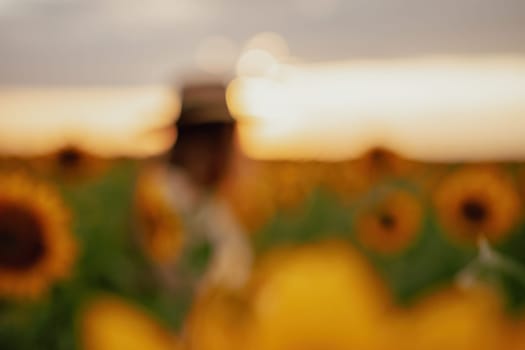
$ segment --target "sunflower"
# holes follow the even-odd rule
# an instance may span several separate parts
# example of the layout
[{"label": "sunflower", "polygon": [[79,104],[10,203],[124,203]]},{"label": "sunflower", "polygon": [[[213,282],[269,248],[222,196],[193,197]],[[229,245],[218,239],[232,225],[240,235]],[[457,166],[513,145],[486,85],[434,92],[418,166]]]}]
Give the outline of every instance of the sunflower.
[{"label": "sunflower", "polygon": [[112,296],[103,296],[92,301],[83,308],[79,318],[79,334],[84,350],[111,350],[115,349],[138,350],[170,350],[179,349],[179,345],[175,336],[160,324],[144,310],[119,298]]},{"label": "sunflower", "polygon": [[484,236],[489,240],[493,242],[499,241],[504,238],[515,225],[520,216],[521,204],[519,196],[510,177],[500,168],[495,166],[469,166],[461,169],[444,178],[436,189],[435,196],[435,205],[442,224],[448,233],[457,240],[465,242],[475,242],[480,236]]},{"label": "sunflower", "polygon": [[370,179],[363,175],[363,174],[357,166],[357,160],[346,160],[345,161],[335,162],[327,162],[322,165],[321,186],[322,186],[335,193],[343,200],[352,200],[356,198],[356,196],[369,186]]},{"label": "sunflower", "polygon": [[281,161],[277,162],[269,162],[261,164],[263,170],[261,174],[261,178],[268,182],[272,192],[274,202],[277,208],[290,209],[299,206],[313,189],[316,183],[315,173],[311,171],[312,169],[308,167],[308,163],[293,161]]},{"label": "sunflower", "polygon": [[421,168],[416,163],[405,159],[386,149],[377,147],[371,149],[358,159],[350,159],[338,162],[326,163],[321,182],[329,189],[340,195],[342,199],[351,200],[357,195],[367,190],[379,181],[391,177],[405,176]]},{"label": "sunflower", "polygon": [[420,231],[424,216],[424,211],[421,203],[415,196],[404,190],[394,190],[385,193],[368,206],[361,211],[357,218],[357,235],[359,240],[364,247],[373,251],[383,254],[392,254],[402,251],[411,245]]},{"label": "sunflower", "polygon": [[414,169],[414,163],[403,158],[388,149],[377,147],[371,149],[355,162],[354,166],[356,171],[370,181],[375,181],[387,177],[405,175]]},{"label": "sunflower", "polygon": [[70,231],[70,220],[69,213],[56,192],[45,184],[36,182],[21,173],[13,173],[0,176],[0,296],[21,298],[38,296],[47,290],[52,283],[67,276],[71,270],[76,253],[76,245]]},{"label": "sunflower", "polygon": [[520,193],[523,199],[525,200],[525,163],[521,163],[517,171],[517,180],[519,188]]},{"label": "sunflower", "polygon": [[2,172],[6,172],[19,171],[23,169],[27,166],[27,165],[22,158],[14,156],[2,155],[0,153],[0,171]]},{"label": "sunflower", "polygon": [[265,224],[268,222],[275,212],[275,204],[273,198],[273,190],[268,181],[261,180],[262,170],[259,163],[254,163],[245,166],[237,171],[234,176],[227,180],[221,188],[220,195],[224,197],[242,226],[248,233],[253,234]]},{"label": "sunflower", "polygon": [[182,219],[172,208],[162,191],[161,185],[159,183],[159,172],[162,169],[152,168],[143,172],[138,180],[135,197],[139,228],[139,239],[147,255],[154,261],[161,264],[173,262],[179,255],[183,244],[184,230]]},{"label": "sunflower", "polygon": [[347,350],[354,349],[376,349],[377,342],[381,341],[385,317],[390,306],[384,288],[370,267],[352,247],[342,242],[329,242],[275,251],[265,257],[256,269],[249,293],[252,305],[252,324],[248,333],[248,344],[245,348],[255,350],[278,350],[329,349]]},{"label": "sunflower", "polygon": [[76,146],[65,146],[50,154],[35,158],[29,162],[33,170],[46,176],[68,182],[71,181],[82,180],[94,178],[102,174],[108,168],[108,160],[102,158],[94,155]]},{"label": "sunflower", "polygon": [[505,323],[504,333],[505,335],[505,340],[504,345],[500,346],[500,349],[513,350],[525,350],[525,318],[523,313],[517,318],[507,319]]},{"label": "sunflower", "polygon": [[393,317],[390,329],[392,337],[389,341],[393,344],[398,344],[403,350],[439,350],[443,349],[458,350],[490,350],[509,349],[502,345],[504,338],[504,319],[502,303],[497,293],[485,286],[478,285],[465,290],[454,287],[449,287],[439,290],[407,309],[402,310]]},{"label": "sunflower", "polygon": [[244,343],[247,329],[250,323],[250,317],[249,308],[244,297],[238,293],[224,290],[212,289],[205,292],[196,299],[186,323],[185,329],[187,348],[193,350],[243,350],[246,348]]}]

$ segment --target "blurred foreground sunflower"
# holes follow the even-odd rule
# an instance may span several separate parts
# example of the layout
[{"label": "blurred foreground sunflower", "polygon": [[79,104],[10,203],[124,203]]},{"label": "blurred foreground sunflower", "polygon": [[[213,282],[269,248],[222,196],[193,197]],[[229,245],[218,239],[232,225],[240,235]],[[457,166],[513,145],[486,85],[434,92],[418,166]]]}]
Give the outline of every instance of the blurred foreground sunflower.
[{"label": "blurred foreground sunflower", "polygon": [[79,322],[79,337],[84,350],[112,350],[116,349],[137,350],[174,350],[179,349],[176,337],[161,325],[145,311],[138,307],[114,296],[103,296],[87,304],[80,315]]},{"label": "blurred foreground sunflower", "polygon": [[407,191],[401,190],[394,190],[382,194],[360,212],[357,218],[357,236],[361,244],[371,251],[383,254],[391,254],[398,253],[409,247],[415,240],[422,226],[424,215],[423,207],[419,199]]},{"label": "blurred foreground sunflower", "polygon": [[492,350],[509,349],[503,346],[504,336],[503,332],[504,316],[501,300],[496,292],[484,286],[475,286],[465,290],[454,287],[447,287],[432,294],[406,310],[401,310],[392,320],[390,331],[392,337],[389,341],[393,344],[398,344],[404,350],[443,350]]},{"label": "blurred foreground sunflower", "polygon": [[174,211],[170,206],[166,198],[158,181],[157,171],[161,171],[158,169],[149,169],[142,173],[137,182],[135,197],[135,204],[137,212],[139,231],[139,239],[147,255],[156,263],[164,264],[172,262],[178,257],[183,244],[184,230],[182,220]]},{"label": "blurred foreground sunflower", "polygon": [[285,350],[330,349],[344,350],[359,349],[380,349],[378,342],[383,340],[382,335],[386,312],[389,306],[384,287],[376,278],[370,267],[352,247],[342,242],[329,242],[300,247],[283,249],[266,256],[256,270],[249,294],[252,302],[253,323],[249,332],[246,349],[259,350]]},{"label": "blurred foreground sunflower", "polygon": [[246,350],[245,340],[246,332],[250,323],[250,316],[249,307],[244,297],[239,293],[226,290],[222,290],[213,289],[205,292],[201,295],[197,297],[191,312],[187,320],[185,331],[187,350]]},{"label": "blurred foreground sunflower", "polygon": [[0,297],[37,297],[48,289],[54,282],[67,276],[70,272],[76,256],[76,245],[70,230],[70,215],[58,194],[45,184],[36,182],[21,173],[15,173],[0,176]]},{"label": "blurred foreground sunflower", "polygon": [[505,325],[504,336],[504,344],[499,348],[507,350],[525,350],[525,315],[523,311],[519,317],[515,317],[511,319],[507,319]]},{"label": "blurred foreground sunflower", "polygon": [[481,236],[485,236],[489,241],[494,242],[500,241],[508,235],[520,217],[521,203],[518,193],[510,177],[500,167],[478,166],[469,166],[461,169],[449,175],[442,180],[435,192],[435,205],[442,224],[448,233],[458,241],[469,242],[475,242]]}]

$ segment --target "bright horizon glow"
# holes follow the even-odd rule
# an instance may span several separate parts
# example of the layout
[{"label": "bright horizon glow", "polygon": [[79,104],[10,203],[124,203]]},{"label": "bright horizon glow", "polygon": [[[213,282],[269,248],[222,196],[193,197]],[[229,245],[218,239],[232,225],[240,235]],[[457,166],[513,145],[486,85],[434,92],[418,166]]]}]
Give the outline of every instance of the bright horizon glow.
[{"label": "bright horizon glow", "polygon": [[169,87],[148,86],[144,87],[100,88],[7,88],[0,90],[0,149],[3,153],[17,155],[30,155],[50,152],[64,146],[75,145],[102,156],[146,156],[159,153],[168,148],[174,140],[173,132],[169,130],[159,130],[168,125],[177,115],[180,104],[178,94]]},{"label": "bright horizon glow", "polygon": [[249,155],[259,158],[323,158],[338,159],[358,156],[367,149],[376,146],[389,148],[411,158],[434,161],[469,160],[504,160],[525,159],[525,57],[435,57],[411,59],[356,61],[298,65],[280,64],[266,75],[258,77],[239,77],[230,84],[227,96],[228,104],[232,112],[241,123],[240,132],[241,144]]},{"label": "bright horizon glow", "polygon": [[[480,58],[455,57],[339,62],[297,65],[275,63],[271,69],[235,79],[228,88],[227,98],[229,107],[240,123],[240,139],[242,147],[250,156],[258,158],[280,158],[339,159],[358,156],[373,146],[385,147],[411,158],[434,161],[525,160],[525,68],[525,58],[508,56]],[[160,153],[168,149],[174,140],[173,131],[161,129],[173,121],[180,107],[179,97],[172,88],[160,86],[138,87],[78,88],[0,88],[0,151],[5,154],[35,154],[48,152],[72,143],[102,156],[146,156]]]}]

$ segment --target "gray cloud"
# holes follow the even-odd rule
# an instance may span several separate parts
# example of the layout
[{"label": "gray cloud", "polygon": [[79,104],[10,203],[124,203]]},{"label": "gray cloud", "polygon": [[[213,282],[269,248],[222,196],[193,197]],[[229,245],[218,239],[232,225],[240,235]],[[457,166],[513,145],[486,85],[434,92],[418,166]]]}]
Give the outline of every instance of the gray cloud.
[{"label": "gray cloud", "polygon": [[[472,54],[525,53],[525,2],[518,0],[440,0],[348,0],[335,2],[338,7],[324,16],[312,16],[297,7],[300,2],[293,0],[247,1],[243,0],[0,0],[0,85],[28,85],[135,84],[164,82],[175,76],[184,74],[193,67],[194,53],[200,42],[210,35],[225,35],[240,43],[259,31],[275,31],[284,36],[289,43],[292,54],[306,60],[327,60],[363,57],[383,57],[437,54]],[[310,8],[315,8],[315,0],[308,0]]]}]

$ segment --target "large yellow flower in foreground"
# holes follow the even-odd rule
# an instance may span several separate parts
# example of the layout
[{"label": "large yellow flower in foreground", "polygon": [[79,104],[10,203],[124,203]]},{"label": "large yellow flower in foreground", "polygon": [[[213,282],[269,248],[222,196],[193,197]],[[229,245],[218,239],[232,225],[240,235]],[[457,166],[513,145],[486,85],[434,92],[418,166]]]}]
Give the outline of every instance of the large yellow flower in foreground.
[{"label": "large yellow flower in foreground", "polygon": [[400,190],[395,190],[385,194],[375,202],[364,208],[357,218],[357,234],[360,241],[366,248],[379,253],[386,254],[391,254],[401,252],[412,244],[420,231],[423,220],[423,208],[418,198],[406,191]]},{"label": "large yellow flower in foreground", "polygon": [[178,256],[183,245],[184,231],[183,223],[180,217],[169,204],[159,181],[158,173],[161,169],[148,169],[139,178],[137,184],[135,200],[140,233],[139,237],[147,255],[154,261],[161,264],[173,262]]},{"label": "large yellow flower in foreground", "polygon": [[186,327],[189,350],[354,350],[444,350],[525,350],[524,322],[510,321],[505,313],[500,295],[486,286],[478,285],[461,288],[451,285],[437,288],[410,306],[394,306],[384,287],[361,255],[345,243],[337,242],[329,242],[299,247],[290,247],[275,251],[264,257],[256,269],[246,294],[247,300],[221,292],[211,292],[198,299]]},{"label": "large yellow flower in foreground", "polygon": [[185,329],[185,337],[187,350],[247,350],[245,343],[245,338],[247,330],[251,321],[249,307],[244,297],[237,292],[222,290],[210,290],[197,297],[196,301],[188,318]]},{"label": "large yellow flower in foreground", "polygon": [[132,305],[116,297],[107,296],[96,299],[87,305],[80,316],[79,329],[82,344],[85,350],[114,350],[118,349],[127,350],[173,350],[178,349],[177,340],[168,330],[164,328],[146,312],[137,306]]},{"label": "large yellow flower in foreground", "polygon": [[69,212],[56,192],[45,184],[34,181],[21,173],[0,176],[0,297],[17,297],[21,298],[38,296],[47,290],[54,282],[67,276],[71,271],[76,253],[76,246],[71,232]]},{"label": "large yellow flower in foreground", "polygon": [[502,346],[500,346],[500,349],[511,350],[525,350],[525,315],[523,311],[519,318],[514,318],[506,321],[504,332],[504,341]]},{"label": "large yellow flower in foreground", "polygon": [[412,350],[493,350],[508,349],[502,345],[505,338],[503,333],[504,317],[503,309],[497,293],[484,287],[478,286],[466,290],[450,287],[432,294],[407,310],[402,310],[397,316],[392,319],[390,330],[391,334],[390,343],[396,345],[395,349]]},{"label": "large yellow flower in foreground", "polygon": [[438,214],[447,232],[460,241],[469,242],[476,241],[481,235],[493,242],[503,239],[515,225],[520,216],[521,204],[519,195],[512,181],[504,171],[497,167],[477,167],[473,166],[464,168],[451,174],[442,181],[435,193],[435,203]]},{"label": "large yellow flower in foreground", "polygon": [[335,242],[322,244],[288,249],[274,253],[267,257],[258,268],[252,285],[253,324],[249,337],[249,344],[245,349],[258,350],[300,350],[317,349],[344,350],[359,349],[380,349],[378,342],[383,340],[385,316],[388,305],[383,286],[375,277],[370,268],[358,253],[345,243]]}]

